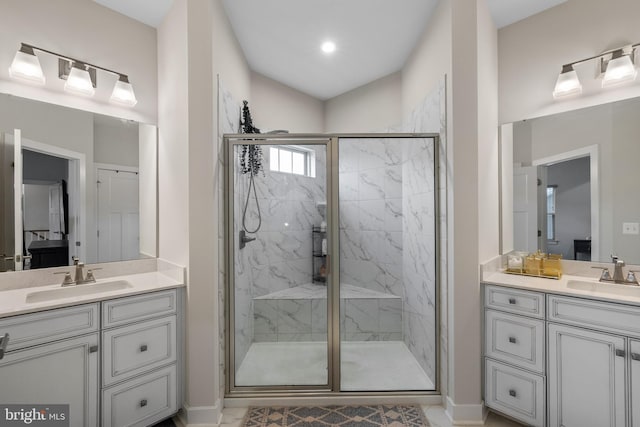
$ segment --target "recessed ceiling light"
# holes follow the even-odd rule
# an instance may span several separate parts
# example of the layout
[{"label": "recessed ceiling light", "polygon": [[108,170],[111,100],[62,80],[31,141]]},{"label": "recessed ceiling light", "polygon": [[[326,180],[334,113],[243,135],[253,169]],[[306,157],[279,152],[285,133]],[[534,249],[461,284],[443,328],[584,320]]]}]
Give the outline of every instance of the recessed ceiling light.
[{"label": "recessed ceiling light", "polygon": [[333,52],[336,50],[336,46],[334,42],[328,41],[327,41],[322,44],[321,48],[323,51],[324,52],[328,54]]}]

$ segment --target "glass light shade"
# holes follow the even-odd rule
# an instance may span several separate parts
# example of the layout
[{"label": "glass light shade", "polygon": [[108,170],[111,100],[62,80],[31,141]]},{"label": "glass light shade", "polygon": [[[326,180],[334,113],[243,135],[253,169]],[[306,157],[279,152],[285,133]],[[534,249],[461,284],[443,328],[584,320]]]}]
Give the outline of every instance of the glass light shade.
[{"label": "glass light shade", "polygon": [[608,62],[605,74],[602,83],[602,87],[606,87],[615,85],[634,80],[636,78],[637,72],[631,59],[630,55],[626,54],[612,59]]},{"label": "glass light shade", "polygon": [[572,68],[568,71],[563,71],[558,77],[553,93],[553,97],[557,99],[558,98],[578,94],[582,92],[582,86],[579,80],[576,72]]},{"label": "glass light shade", "polygon": [[71,69],[63,89],[68,92],[85,96],[92,96],[96,93],[92,83],[89,72],[85,69],[79,68],[74,65]]},{"label": "glass light shade", "polygon": [[131,84],[127,81],[124,81],[120,78],[115,84],[110,100],[111,102],[119,104],[130,107],[137,105],[137,100]]},{"label": "glass light shade", "polygon": [[31,49],[31,54],[20,49],[16,54],[12,63],[9,69],[9,74],[11,78],[23,80],[30,82],[41,84],[45,84],[45,78],[38,58]]}]

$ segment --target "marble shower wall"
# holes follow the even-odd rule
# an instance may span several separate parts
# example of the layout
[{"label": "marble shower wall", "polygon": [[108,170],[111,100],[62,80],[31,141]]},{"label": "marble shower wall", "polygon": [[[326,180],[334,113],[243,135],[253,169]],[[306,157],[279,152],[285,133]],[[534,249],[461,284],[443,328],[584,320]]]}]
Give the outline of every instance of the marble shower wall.
[{"label": "marble shower wall", "polygon": [[[405,225],[405,259],[403,259],[403,270],[405,295],[404,332],[405,342],[422,367],[434,382],[438,379],[441,394],[446,396],[448,375],[447,356],[447,297],[447,187],[449,172],[447,165],[446,77],[443,77],[436,88],[411,112],[400,128],[400,132],[413,133],[433,133],[439,135],[438,152],[438,170],[434,176],[433,149],[427,149],[423,156],[414,157],[415,161],[406,169],[407,175],[427,174],[431,177],[437,176],[437,186],[434,194],[429,195],[421,184],[413,182],[408,179],[403,179],[403,190],[407,195],[405,210],[405,218],[410,215],[411,210],[429,210],[432,215],[423,216],[422,229],[409,218]],[[438,200],[438,218],[434,217],[435,208],[431,209],[428,201]],[[436,243],[440,244],[439,258],[435,252]],[[440,366],[436,366],[437,358],[437,349],[440,353]],[[437,222],[439,232],[439,236],[435,235],[435,226]],[[425,262],[412,263],[416,259],[421,259]]]},{"label": "marble shower wall", "polygon": [[217,85],[218,121],[218,133],[214,174],[217,180],[217,186],[213,189],[218,195],[218,262],[219,266],[218,283],[218,303],[219,341],[220,345],[219,358],[219,396],[225,396],[225,366],[226,360],[225,319],[226,279],[227,265],[225,239],[225,215],[224,196],[225,192],[224,185],[224,167],[226,160],[224,154],[223,135],[239,133],[240,103],[236,101],[230,91],[226,88],[218,75]]},{"label": "marble shower wall", "polygon": [[403,296],[402,275],[402,255],[403,251],[402,232],[402,142],[395,139],[373,138],[341,138],[339,142],[340,262],[340,278],[342,283],[397,296]]},{"label": "marble shower wall", "polygon": [[403,316],[404,340],[409,349],[430,378],[434,379],[436,352],[435,344],[436,318],[436,277],[435,190],[434,139],[415,139],[404,145],[403,155],[402,184],[403,191],[402,210],[404,214],[402,224],[402,237],[404,248],[402,263],[402,273],[404,289]]}]

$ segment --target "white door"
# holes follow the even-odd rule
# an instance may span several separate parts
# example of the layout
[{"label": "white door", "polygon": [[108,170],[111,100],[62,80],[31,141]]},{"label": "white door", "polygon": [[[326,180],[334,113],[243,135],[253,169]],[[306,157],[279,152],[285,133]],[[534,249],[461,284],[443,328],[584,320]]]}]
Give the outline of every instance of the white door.
[{"label": "white door", "polygon": [[14,197],[13,201],[14,205],[14,270],[19,271],[23,269],[23,262],[22,258],[23,252],[23,234],[22,197],[23,166],[21,130],[15,128],[13,137],[14,163],[13,175],[14,189]]},{"label": "white door", "polygon": [[6,353],[0,364],[0,375],[3,385],[0,389],[0,403],[7,404],[69,404],[69,425],[73,427],[88,427],[97,425],[98,383],[98,333],[60,341],[54,343]]},{"label": "white door", "polygon": [[631,427],[640,427],[640,341],[630,340],[631,360],[631,414],[632,418],[631,423]]},{"label": "white door", "polygon": [[119,170],[98,169],[98,262],[106,262],[127,260],[139,258],[139,189],[137,173]]},{"label": "white door", "polygon": [[14,155],[12,143],[13,139],[12,135],[2,132],[0,135],[0,211],[2,215],[0,218],[0,272],[9,270],[13,270],[14,235],[13,202],[14,204],[13,187],[13,163]]},{"label": "white door", "polygon": [[513,205],[514,213],[513,217],[514,229],[514,250],[534,252],[538,249],[538,221],[537,200],[538,196],[537,189],[537,184],[536,167],[514,167],[513,172],[514,177],[513,184]]},{"label": "white door", "polygon": [[548,252],[547,243],[547,197],[548,171],[547,166],[537,166],[537,212],[537,239],[538,249],[545,253]]},{"label": "white door", "polygon": [[568,326],[548,324],[548,369],[547,376],[549,387],[549,423],[551,427],[583,427],[587,426],[610,427],[625,427],[625,339],[621,337]]}]

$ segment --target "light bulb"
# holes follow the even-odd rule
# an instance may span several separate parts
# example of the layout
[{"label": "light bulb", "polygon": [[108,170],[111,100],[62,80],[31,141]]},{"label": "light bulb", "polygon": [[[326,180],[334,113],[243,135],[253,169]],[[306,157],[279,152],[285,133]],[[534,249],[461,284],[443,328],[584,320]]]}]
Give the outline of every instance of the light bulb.
[{"label": "light bulb", "polygon": [[608,62],[602,83],[602,87],[608,87],[634,80],[636,78],[637,72],[629,54],[622,54],[620,50],[614,53],[613,58]]},{"label": "light bulb", "polygon": [[582,87],[576,72],[571,65],[563,66],[563,69],[556,82],[555,88],[553,92],[553,97],[557,99],[558,98],[578,94],[582,92]]},{"label": "light bulb", "polygon": [[74,62],[71,69],[64,86],[64,90],[68,92],[85,96],[93,96],[95,93],[95,89],[93,86],[89,72],[86,70],[84,65]]}]

